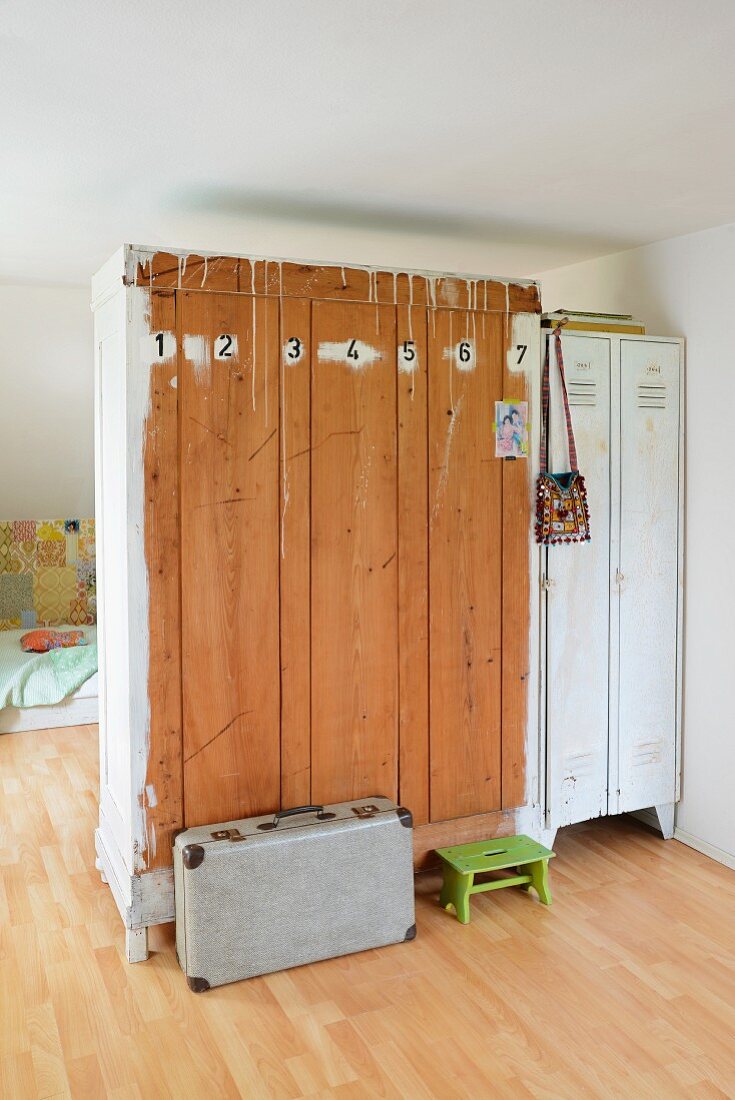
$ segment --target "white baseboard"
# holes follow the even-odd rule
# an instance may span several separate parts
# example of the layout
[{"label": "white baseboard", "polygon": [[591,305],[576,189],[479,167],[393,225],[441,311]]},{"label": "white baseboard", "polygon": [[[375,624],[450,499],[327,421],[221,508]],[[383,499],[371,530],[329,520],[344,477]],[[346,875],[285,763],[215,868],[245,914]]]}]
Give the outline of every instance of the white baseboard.
[{"label": "white baseboard", "polygon": [[716,861],[730,868],[735,870],[735,854],[730,853],[704,840],[676,827],[674,831],[674,839],[675,839],[707,856]]}]

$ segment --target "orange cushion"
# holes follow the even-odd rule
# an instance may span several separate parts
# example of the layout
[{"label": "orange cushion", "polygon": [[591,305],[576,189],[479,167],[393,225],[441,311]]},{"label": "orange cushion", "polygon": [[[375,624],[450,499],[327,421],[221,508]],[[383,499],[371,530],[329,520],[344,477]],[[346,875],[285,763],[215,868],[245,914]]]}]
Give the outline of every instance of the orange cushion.
[{"label": "orange cushion", "polygon": [[21,648],[26,652],[46,652],[53,649],[73,647],[79,645],[86,645],[87,641],[83,631],[79,630],[60,631],[47,629],[35,629],[23,635],[20,639]]}]

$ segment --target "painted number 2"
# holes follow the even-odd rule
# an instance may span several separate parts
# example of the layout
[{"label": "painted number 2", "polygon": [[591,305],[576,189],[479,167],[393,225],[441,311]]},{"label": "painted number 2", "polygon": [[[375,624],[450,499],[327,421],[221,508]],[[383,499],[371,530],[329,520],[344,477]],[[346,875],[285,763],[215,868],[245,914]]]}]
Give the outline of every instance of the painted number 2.
[{"label": "painted number 2", "polygon": [[220,360],[233,357],[234,352],[233,345],[233,337],[228,334],[223,334],[218,336],[215,342],[215,358]]}]

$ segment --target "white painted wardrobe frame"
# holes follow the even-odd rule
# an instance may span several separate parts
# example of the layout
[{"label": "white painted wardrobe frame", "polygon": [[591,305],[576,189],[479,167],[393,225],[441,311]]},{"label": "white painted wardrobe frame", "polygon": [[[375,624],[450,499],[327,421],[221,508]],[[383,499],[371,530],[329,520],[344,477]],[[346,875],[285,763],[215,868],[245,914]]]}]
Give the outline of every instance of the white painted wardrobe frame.
[{"label": "white painted wardrobe frame", "polygon": [[[684,566],[686,481],[685,436],[686,405],[685,396],[685,347],[683,338],[578,330],[570,330],[569,335],[605,338],[610,341],[610,363],[616,357],[622,362],[622,343],[643,341],[679,346],[679,415],[677,565],[677,636],[675,756],[675,792],[674,805],[679,801],[681,792],[681,756],[683,712],[684,624]],[[543,841],[551,846],[559,826],[554,824],[551,790],[551,770],[552,750],[548,743],[547,622],[547,550],[542,547],[539,559],[539,680],[539,777],[544,777],[541,790],[545,829]],[[619,720],[619,670],[616,658],[619,651],[619,615],[611,615],[609,651],[609,704],[608,731],[616,730]],[[611,508],[610,568],[609,589],[611,602],[619,597],[615,571],[619,559],[621,522],[620,509],[615,516]],[[666,840],[674,836],[675,808],[670,820],[660,818],[654,807],[638,811],[632,811],[633,815],[660,831]],[[620,388],[614,389],[611,385],[610,436],[620,438],[621,424]],[[620,500],[620,468],[611,465],[611,489],[617,490],[612,495]],[[608,789],[618,790],[619,774],[608,772]],[[542,331],[542,364],[547,339],[551,337],[551,329]],[[590,520],[594,539],[594,514]]]},{"label": "white painted wardrobe frame", "polygon": [[[95,833],[96,865],[110,887],[125,927],[127,961],[135,962],[147,959],[147,927],[174,920],[173,868],[146,870],[140,856],[146,840],[145,800],[148,747],[148,585],[144,550],[142,438],[149,398],[149,379],[144,347],[152,341],[147,326],[148,288],[135,285],[136,266],[150,262],[156,251],[170,252],[185,266],[187,251],[131,245],[122,246],[92,279],[95,355],[95,472],[96,478],[100,743],[100,793],[99,824]],[[532,582],[539,570],[540,552],[530,523],[527,548],[531,581],[526,724],[526,793],[524,805],[515,810],[513,830],[540,838],[543,834],[543,771],[538,769],[542,756],[538,738],[539,590]],[[508,350],[508,369],[528,374],[530,417],[529,496],[534,509],[540,435],[540,373],[530,365],[538,362],[541,339],[537,314],[529,331],[528,314],[513,314],[510,346],[528,344],[527,367],[519,368],[513,351]],[[102,476],[105,452],[117,456],[110,466],[115,477]],[[103,394],[105,370],[120,385]],[[345,268],[372,271],[393,269],[336,264]],[[198,257],[220,257],[224,252],[198,252]],[[458,275],[454,278],[474,280],[479,277]],[[116,537],[109,538],[109,518]],[[116,755],[110,765],[111,747]]]}]

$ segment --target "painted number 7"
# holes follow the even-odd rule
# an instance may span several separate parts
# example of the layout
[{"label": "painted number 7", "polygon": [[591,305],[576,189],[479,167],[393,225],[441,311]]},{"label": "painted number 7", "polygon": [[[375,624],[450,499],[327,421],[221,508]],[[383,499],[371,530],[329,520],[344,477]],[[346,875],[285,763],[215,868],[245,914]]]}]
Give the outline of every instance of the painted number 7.
[{"label": "painted number 7", "polygon": [[527,345],[520,345],[516,345],[516,349],[519,353],[519,356],[517,360],[517,365],[521,364],[527,350]]}]

